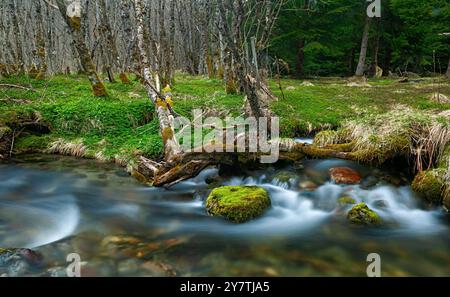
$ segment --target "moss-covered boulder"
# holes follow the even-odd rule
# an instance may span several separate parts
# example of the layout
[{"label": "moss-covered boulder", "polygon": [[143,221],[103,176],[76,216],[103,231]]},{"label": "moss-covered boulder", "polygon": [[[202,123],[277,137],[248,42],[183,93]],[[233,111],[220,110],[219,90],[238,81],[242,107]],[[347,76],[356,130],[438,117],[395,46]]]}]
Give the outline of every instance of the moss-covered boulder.
[{"label": "moss-covered boulder", "polygon": [[206,200],[206,209],[209,214],[215,216],[221,216],[235,223],[242,223],[262,215],[271,204],[269,194],[262,188],[255,186],[225,186],[214,189]]},{"label": "moss-covered boulder", "polygon": [[442,201],[442,195],[444,183],[444,176],[445,172],[441,169],[431,169],[433,170],[428,170],[417,174],[412,184],[412,187],[415,192],[419,194],[430,202],[439,203]]},{"label": "moss-covered boulder", "polygon": [[356,204],[356,200],[354,198],[347,196],[343,196],[338,199],[338,203],[341,205],[351,205]]},{"label": "moss-covered boulder", "polygon": [[447,212],[450,212],[450,186],[447,186],[446,190],[444,192],[443,201],[443,205]]},{"label": "moss-covered boulder", "polygon": [[381,224],[382,221],[378,214],[372,210],[364,203],[360,203],[360,204],[355,205],[349,212],[347,216],[348,219],[351,224],[364,225],[377,225]]},{"label": "moss-covered boulder", "polygon": [[298,178],[297,177],[295,173],[287,171],[280,171],[282,172],[278,172],[274,177],[274,180],[277,180],[278,182],[285,183],[291,185],[291,182]]}]

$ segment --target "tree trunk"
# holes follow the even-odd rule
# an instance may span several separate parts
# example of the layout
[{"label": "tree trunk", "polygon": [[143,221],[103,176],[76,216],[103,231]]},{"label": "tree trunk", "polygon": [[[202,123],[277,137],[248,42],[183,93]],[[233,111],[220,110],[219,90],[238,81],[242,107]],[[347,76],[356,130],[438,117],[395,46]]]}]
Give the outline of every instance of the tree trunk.
[{"label": "tree trunk", "polygon": [[378,56],[379,58],[380,38],[380,26],[381,24],[380,19],[377,19],[377,25],[376,36],[375,38],[373,51],[372,62],[370,68],[370,75],[371,77],[375,77],[377,74],[377,70],[379,67],[379,61]]},{"label": "tree trunk", "polygon": [[450,59],[449,57],[449,62],[448,67],[446,73],[446,77],[449,78],[450,78]]},{"label": "tree trunk", "polygon": [[391,68],[392,53],[392,49],[389,45],[386,49],[386,51],[383,64],[383,68],[384,72],[383,71],[383,76],[388,76],[390,72]]},{"label": "tree trunk", "polygon": [[355,76],[360,77],[364,76],[365,65],[368,46],[369,36],[370,26],[371,22],[371,18],[370,17],[366,17],[362,40],[360,53],[359,60],[359,61],[356,72],[355,71]]},{"label": "tree trunk", "polygon": [[142,0],[134,0],[135,5],[137,29],[138,48],[139,48],[141,64],[143,68],[143,77],[149,98],[151,99],[155,106],[159,121],[161,133],[164,145],[164,153],[166,161],[171,162],[182,152],[181,148],[176,139],[174,130],[171,124],[169,109],[164,105],[157,102],[162,99],[158,97],[157,88],[153,79],[146,50],[146,46],[144,32],[144,8]]},{"label": "tree trunk", "polygon": [[15,0],[10,0],[10,4],[9,8],[10,10],[10,14],[12,18],[12,23],[14,35],[14,39],[16,51],[16,66],[19,74],[23,74],[25,71],[24,61],[23,48],[21,37],[21,34],[19,24],[17,16],[17,6]]},{"label": "tree trunk", "polygon": [[354,46],[351,50],[348,62],[348,75],[351,76],[353,75],[355,70],[354,69],[355,56],[356,52],[356,48]]},{"label": "tree trunk", "polygon": [[[64,0],[57,0],[56,2],[59,10],[61,14],[66,22],[70,30],[69,30],[73,39],[75,48],[76,48],[80,61],[81,66],[88,77],[92,87],[94,96],[100,97],[107,96],[106,88],[103,83],[96,70],[95,64],[92,60],[90,52],[86,45],[84,35],[82,29],[83,21],[81,17],[81,6],[78,13],[74,7],[75,11],[70,11],[66,5],[65,6]],[[72,2],[72,6],[75,2]]]},{"label": "tree trunk", "polygon": [[303,37],[299,42],[298,47],[296,61],[296,75],[298,78],[302,77],[303,73],[304,54],[305,39],[304,41]]}]

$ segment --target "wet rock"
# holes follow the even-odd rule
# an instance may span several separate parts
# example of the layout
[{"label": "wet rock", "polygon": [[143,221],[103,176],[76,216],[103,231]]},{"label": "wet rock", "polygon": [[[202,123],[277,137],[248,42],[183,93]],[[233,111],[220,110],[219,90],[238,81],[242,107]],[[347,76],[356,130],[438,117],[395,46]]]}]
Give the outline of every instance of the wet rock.
[{"label": "wet rock", "polygon": [[347,196],[343,196],[338,199],[338,203],[341,205],[349,205],[356,204],[356,200],[354,198]]},{"label": "wet rock", "polygon": [[376,200],[373,204],[374,207],[381,208],[387,208],[388,206],[388,202],[385,200]]},{"label": "wet rock", "polygon": [[206,209],[209,214],[215,216],[221,216],[235,223],[242,223],[255,218],[261,216],[271,204],[269,195],[265,189],[255,186],[227,186],[214,189],[206,200]]},{"label": "wet rock", "polygon": [[424,171],[417,174],[413,181],[412,186],[413,190],[427,200],[436,203],[440,203],[442,198],[442,190],[445,182],[444,177],[445,173],[444,170],[438,169],[431,169],[433,170]]},{"label": "wet rock", "polygon": [[111,255],[115,258],[120,258],[135,257],[139,254],[141,245],[142,247],[143,245],[139,239],[131,236],[108,236],[103,239],[101,246],[106,256],[107,255]]},{"label": "wet rock", "polygon": [[364,189],[368,189],[373,187],[377,185],[379,181],[375,176],[369,176],[361,182],[361,188]]},{"label": "wet rock", "polygon": [[444,192],[443,204],[446,211],[449,212],[450,212],[450,186],[447,186],[447,188]]},{"label": "wet rock", "polygon": [[381,224],[381,218],[379,217],[377,213],[372,210],[364,203],[360,203],[353,207],[349,212],[347,216],[348,219],[350,223],[360,225],[377,225]]},{"label": "wet rock", "polygon": [[356,170],[346,167],[334,167],[336,168],[332,168],[329,170],[331,177],[331,179],[337,184],[359,184],[361,181],[361,176]]},{"label": "wet rock", "polygon": [[128,260],[121,261],[117,266],[117,270],[120,276],[130,276],[134,274],[138,271],[139,267],[139,261],[135,259],[126,259]]},{"label": "wet rock", "polygon": [[9,249],[0,248],[0,273],[6,273],[9,277],[25,276],[40,268],[40,266],[42,263],[42,255],[30,249],[19,248]]},{"label": "wet rock", "polygon": [[159,277],[168,276],[172,277],[177,275],[176,271],[174,270],[172,266],[166,263],[159,261],[147,261],[141,265],[141,268],[148,272],[151,276]]},{"label": "wet rock", "polygon": [[383,180],[390,184],[391,184],[395,186],[400,186],[402,183],[402,179],[396,176],[388,175],[386,175],[382,177]]},{"label": "wet rock", "polygon": [[308,180],[309,181],[301,181],[299,184],[299,188],[303,190],[310,191],[314,191],[318,186],[317,184],[313,182]]},{"label": "wet rock", "polygon": [[282,172],[278,172],[274,177],[274,181],[275,180],[282,183],[286,183],[291,186],[291,182],[295,180],[297,177],[295,173],[287,171],[280,171]]},{"label": "wet rock", "polygon": [[43,276],[46,277],[67,277],[67,268],[65,267],[57,266],[59,267],[54,267],[47,269]]}]

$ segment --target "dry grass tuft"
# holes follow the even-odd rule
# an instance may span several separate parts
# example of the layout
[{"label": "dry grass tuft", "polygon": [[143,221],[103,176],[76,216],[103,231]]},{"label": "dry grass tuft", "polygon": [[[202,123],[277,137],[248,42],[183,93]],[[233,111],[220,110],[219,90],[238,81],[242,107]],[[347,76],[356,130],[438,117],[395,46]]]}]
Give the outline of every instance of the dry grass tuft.
[{"label": "dry grass tuft", "polygon": [[76,158],[81,158],[85,156],[86,154],[86,147],[83,143],[82,139],[79,139],[72,142],[69,142],[63,139],[58,139],[58,140],[51,143],[50,148],[46,150],[46,153],[53,154],[57,154],[78,157]]},{"label": "dry grass tuft", "polygon": [[359,160],[366,162],[380,164],[396,157],[405,157],[415,160],[416,171],[422,171],[431,168],[436,165],[442,157],[446,148],[450,142],[450,119],[445,112],[436,115],[428,112],[414,110],[403,105],[397,105],[390,111],[384,114],[374,116],[372,115],[360,119],[347,122],[344,127],[337,131],[325,131],[318,134],[315,139],[315,144],[319,146],[346,143],[353,141],[354,143],[353,151]]}]

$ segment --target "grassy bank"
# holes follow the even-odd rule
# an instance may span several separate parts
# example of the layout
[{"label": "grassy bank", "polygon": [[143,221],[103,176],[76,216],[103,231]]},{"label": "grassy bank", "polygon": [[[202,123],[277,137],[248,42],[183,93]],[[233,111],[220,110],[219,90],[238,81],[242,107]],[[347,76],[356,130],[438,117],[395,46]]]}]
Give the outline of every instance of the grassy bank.
[{"label": "grassy bank", "polygon": [[[150,158],[157,159],[161,157],[162,145],[158,132],[158,122],[153,117],[153,105],[146,97],[144,89],[135,81],[130,85],[106,83],[109,94],[108,98],[97,98],[92,95],[88,81],[83,76],[72,76],[55,76],[44,81],[31,79],[27,77],[13,77],[5,79],[1,83],[20,85],[32,89],[0,88],[0,124],[9,126],[20,118],[33,118],[49,125],[51,133],[43,136],[22,133],[13,147],[15,153],[41,149],[107,160],[115,159],[125,163],[137,155],[143,155]],[[398,116],[393,110],[405,109],[409,111],[408,121],[419,119],[424,122],[435,114],[441,122],[446,122],[446,116],[443,112],[450,109],[450,103],[440,103],[430,99],[438,87],[442,93],[450,95],[450,83],[444,81],[438,86],[436,79],[426,78],[400,84],[397,79],[370,80],[369,85],[362,87],[349,86],[345,79],[333,78],[323,78],[304,81],[288,79],[281,79],[281,92],[278,80],[270,80],[270,87],[279,99],[272,103],[272,109],[280,118],[282,136],[287,137],[305,136],[310,133],[326,129],[348,128],[349,123],[362,126],[375,126],[376,119],[380,118],[384,122],[398,122]],[[226,95],[221,81],[179,74],[174,89],[175,111],[190,118],[192,109],[201,108],[210,110],[211,114],[225,114],[229,112],[235,115],[242,114],[243,95]],[[379,134],[376,128],[371,134]],[[371,139],[371,135],[366,135],[366,139]]]}]

